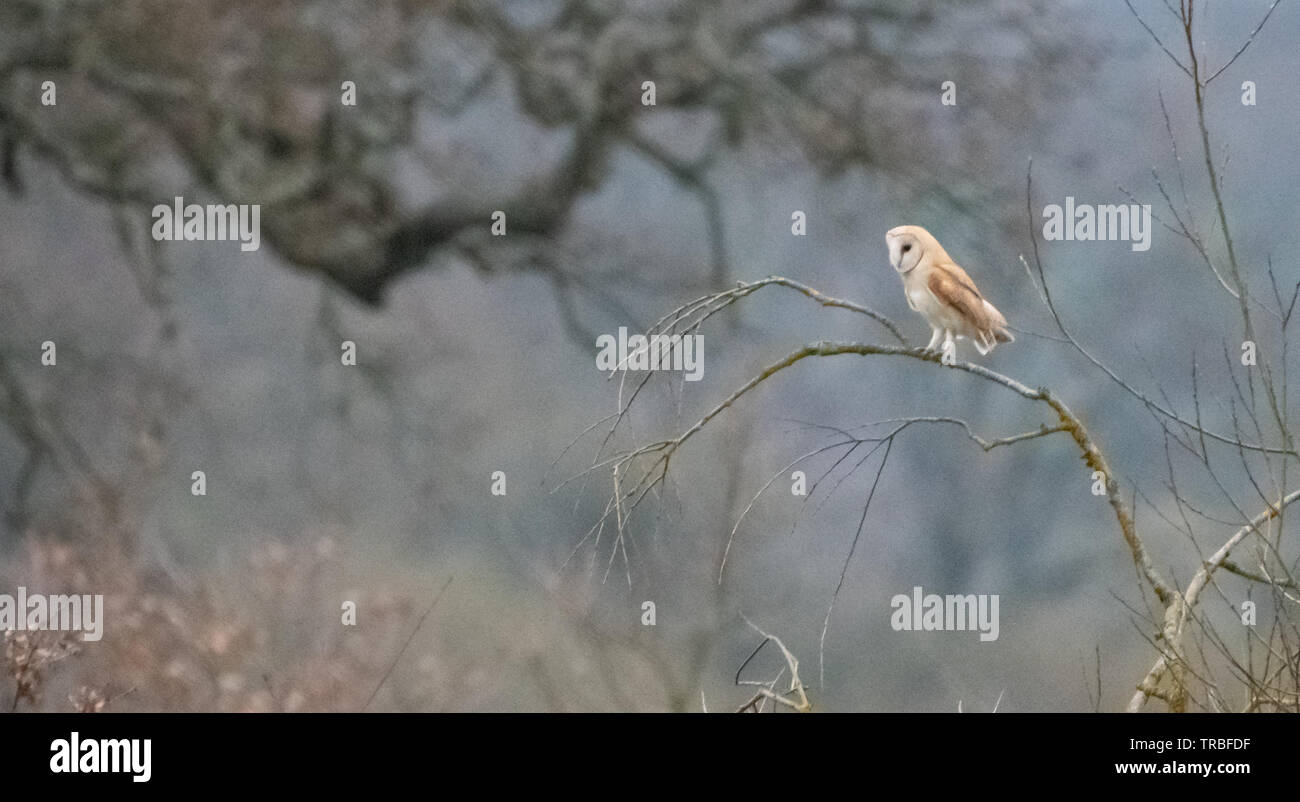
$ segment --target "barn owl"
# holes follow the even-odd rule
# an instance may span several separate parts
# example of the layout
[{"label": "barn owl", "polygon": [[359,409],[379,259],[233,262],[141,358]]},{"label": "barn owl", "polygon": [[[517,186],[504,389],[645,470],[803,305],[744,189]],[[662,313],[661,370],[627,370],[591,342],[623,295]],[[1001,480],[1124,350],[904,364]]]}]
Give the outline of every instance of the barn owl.
[{"label": "barn owl", "polygon": [[981,355],[987,354],[1000,342],[1013,342],[1014,338],[1008,329],[1005,317],[985,299],[965,271],[953,261],[932,234],[918,226],[904,225],[892,229],[886,233],[890,262],[902,278],[909,307],[925,317],[934,332],[925,350],[933,350],[942,342],[942,351],[955,354],[955,339],[969,338]]}]

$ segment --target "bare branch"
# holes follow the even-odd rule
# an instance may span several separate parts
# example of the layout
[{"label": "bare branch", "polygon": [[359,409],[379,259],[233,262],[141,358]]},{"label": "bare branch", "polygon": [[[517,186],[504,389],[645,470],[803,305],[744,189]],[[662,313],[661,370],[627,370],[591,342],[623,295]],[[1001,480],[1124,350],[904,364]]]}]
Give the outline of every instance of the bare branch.
[{"label": "bare branch", "polygon": [[1163,632],[1162,654],[1140,683],[1127,708],[1129,712],[1139,712],[1147,698],[1154,696],[1164,698],[1158,684],[1172,663],[1182,660],[1180,648],[1185,626],[1205,587],[1216,570],[1223,566],[1233,548],[1262,525],[1278,517],[1283,509],[1300,497],[1300,490],[1295,490],[1285,496],[1280,505],[1270,507],[1257,515],[1246,525],[1240,528],[1224,542],[1222,546],[1204,562],[1187,585],[1187,590],[1176,595],[1174,602],[1166,610]]},{"label": "bare branch", "polygon": [[1230,59],[1226,63],[1204,80],[1203,84],[1207,86],[1217,77],[1231,66],[1246,50],[1254,41],[1257,35],[1266,23],[1281,0],[1273,0],[1260,22]]}]

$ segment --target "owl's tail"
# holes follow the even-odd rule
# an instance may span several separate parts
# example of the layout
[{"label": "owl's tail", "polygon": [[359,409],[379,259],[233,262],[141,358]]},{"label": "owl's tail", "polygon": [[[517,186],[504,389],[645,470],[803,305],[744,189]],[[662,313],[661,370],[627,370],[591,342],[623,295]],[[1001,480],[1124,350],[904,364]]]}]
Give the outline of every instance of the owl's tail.
[{"label": "owl's tail", "polygon": [[977,349],[981,355],[986,355],[999,343],[1005,343],[1014,342],[1014,337],[1008,329],[1005,317],[988,301],[983,300],[984,310],[988,318],[989,329],[978,332],[978,336],[974,340]]},{"label": "owl's tail", "polygon": [[986,355],[994,349],[998,343],[1005,343],[1014,342],[1014,336],[1004,327],[997,327],[988,330],[979,332],[977,337],[973,339],[973,343],[980,355]]}]

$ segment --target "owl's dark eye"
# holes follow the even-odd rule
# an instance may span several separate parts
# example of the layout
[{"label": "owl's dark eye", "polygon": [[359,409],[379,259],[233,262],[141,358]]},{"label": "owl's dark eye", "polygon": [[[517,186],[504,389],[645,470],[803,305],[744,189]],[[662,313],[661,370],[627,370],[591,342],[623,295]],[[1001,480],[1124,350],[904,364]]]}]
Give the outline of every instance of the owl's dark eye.
[{"label": "owl's dark eye", "polygon": [[905,253],[909,251],[910,251],[911,247],[913,247],[909,244],[903,246],[901,250]]}]

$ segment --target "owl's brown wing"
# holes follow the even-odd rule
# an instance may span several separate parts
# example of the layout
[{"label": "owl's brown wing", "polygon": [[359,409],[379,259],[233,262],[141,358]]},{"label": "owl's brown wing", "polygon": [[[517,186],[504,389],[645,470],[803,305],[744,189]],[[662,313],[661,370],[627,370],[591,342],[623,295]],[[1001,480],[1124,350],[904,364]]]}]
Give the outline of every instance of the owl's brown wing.
[{"label": "owl's brown wing", "polygon": [[927,280],[927,288],[939,302],[956,310],[969,322],[975,331],[985,331],[990,329],[992,324],[983,298],[965,271],[955,264],[934,265]]}]

